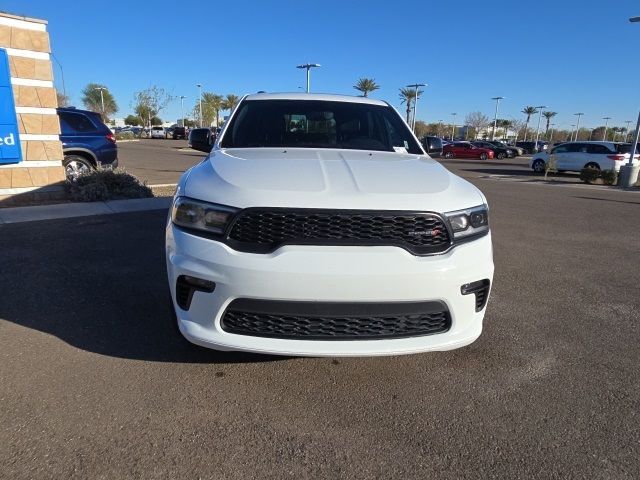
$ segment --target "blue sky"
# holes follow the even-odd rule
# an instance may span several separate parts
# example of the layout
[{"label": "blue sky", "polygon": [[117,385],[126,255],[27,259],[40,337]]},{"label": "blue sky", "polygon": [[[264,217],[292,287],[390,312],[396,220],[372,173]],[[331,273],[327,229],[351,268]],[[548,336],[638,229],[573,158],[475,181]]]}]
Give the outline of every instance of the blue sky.
[{"label": "blue sky", "polygon": [[[450,122],[452,112],[458,112],[458,120],[476,109],[493,118],[494,96],[504,96],[499,117],[524,117],[518,112],[526,105],[547,105],[557,113],[558,128],[570,128],[576,111],[585,113],[580,125],[595,126],[605,123],[600,118],[611,116],[610,125],[622,125],[625,120],[635,121],[640,103],[640,63],[637,57],[640,44],[640,24],[630,24],[627,17],[640,15],[640,3],[632,0],[609,1],[545,0],[534,2],[494,1],[354,1],[342,0],[198,2],[155,1],[150,2],[75,0],[3,0],[1,9],[12,13],[48,19],[53,50],[64,68],[67,92],[78,106],[82,87],[90,81],[106,84],[118,100],[120,117],[130,113],[133,92],[155,84],[177,95],[186,95],[189,107],[196,101],[198,81],[207,92],[244,94],[259,91],[296,91],[305,84],[304,73],[294,66],[307,61],[323,64],[312,73],[312,91],[353,94],[353,84],[362,76],[373,77],[382,87],[371,96],[389,101],[399,107],[398,88],[413,82],[429,83],[418,105],[418,119]],[[180,117],[180,102],[176,99],[160,116],[167,119]],[[56,67],[57,85],[61,86],[59,72]]]}]

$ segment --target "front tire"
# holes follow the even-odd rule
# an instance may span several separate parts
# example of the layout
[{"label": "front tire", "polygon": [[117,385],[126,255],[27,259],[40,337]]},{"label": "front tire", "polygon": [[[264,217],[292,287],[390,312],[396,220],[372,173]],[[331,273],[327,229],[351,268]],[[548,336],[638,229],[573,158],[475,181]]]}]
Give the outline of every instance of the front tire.
[{"label": "front tire", "polygon": [[486,153],[481,153],[479,157],[480,159],[481,160],[486,161],[488,157]]},{"label": "front tire", "polygon": [[90,161],[87,159],[78,155],[68,155],[64,157],[63,164],[65,171],[67,179],[68,180],[73,182],[81,175],[91,172],[94,168]]},{"label": "front tire", "polygon": [[505,154],[503,153],[498,153],[496,156],[496,158],[501,160],[505,158]]},{"label": "front tire", "polygon": [[532,167],[532,168],[534,172],[539,174],[544,173],[545,169],[545,162],[539,159],[533,162]]},{"label": "front tire", "polygon": [[590,168],[595,169],[599,171],[601,170],[600,165],[594,162],[589,162],[591,163],[587,163],[584,168]]}]

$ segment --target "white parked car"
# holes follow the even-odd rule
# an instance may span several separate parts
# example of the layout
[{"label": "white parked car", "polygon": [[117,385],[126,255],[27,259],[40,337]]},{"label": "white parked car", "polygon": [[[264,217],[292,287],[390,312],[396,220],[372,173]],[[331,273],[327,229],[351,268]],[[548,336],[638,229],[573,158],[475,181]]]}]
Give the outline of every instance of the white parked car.
[{"label": "white parked car", "polygon": [[[618,142],[598,141],[582,141],[580,142],[568,142],[556,145],[552,149],[535,154],[530,161],[530,166],[535,172],[540,173],[544,172],[546,163],[553,157],[557,171],[573,171],[578,172],[585,168],[594,168],[600,170],[612,170],[619,171],[621,166],[628,163],[632,145]],[[638,165],[638,155],[636,154],[633,162]]]},{"label": "white parked car", "polygon": [[426,154],[399,114],[388,103],[361,97],[296,93],[292,94],[254,94],[242,99],[206,159],[181,176],[166,228],[166,258],[172,302],[180,332],[191,342],[217,350],[236,350],[285,355],[334,356],[390,355],[454,349],[471,343],[480,335],[494,270],[487,200],[475,186],[456,176]]},{"label": "white parked car", "polygon": [[166,130],[162,127],[158,126],[155,126],[151,128],[150,138],[166,138],[165,131]]}]

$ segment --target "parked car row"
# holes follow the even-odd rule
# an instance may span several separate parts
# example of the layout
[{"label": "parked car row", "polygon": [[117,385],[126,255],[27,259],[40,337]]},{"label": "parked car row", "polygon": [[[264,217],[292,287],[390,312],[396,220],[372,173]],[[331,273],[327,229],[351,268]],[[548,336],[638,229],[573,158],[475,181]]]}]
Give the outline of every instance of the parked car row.
[{"label": "parked car row", "polygon": [[155,126],[150,129],[148,127],[130,126],[125,127],[116,127],[114,131],[117,133],[125,133],[130,132],[136,137],[141,136],[147,138],[156,138],[187,139],[189,130],[188,128],[176,126],[168,127]]},{"label": "parked car row", "polygon": [[[517,146],[512,146],[500,141],[475,140],[470,142],[464,141],[459,141],[451,142],[435,136],[427,136],[423,138],[422,143],[425,150],[430,156],[435,157],[444,156],[448,158],[458,157],[465,158],[471,157],[484,158],[484,153],[489,158],[503,159],[506,158],[513,158],[524,154],[524,149]],[[487,151],[492,151],[491,157]],[[476,148],[469,148],[469,145]]]},{"label": "parked car row", "polygon": [[[621,166],[629,162],[631,144],[625,143],[601,141],[582,141],[580,142],[567,142],[556,144],[550,150],[537,153],[533,156],[529,165],[535,173],[544,173],[549,162],[553,162],[555,169],[560,172],[565,171],[579,171],[585,168],[593,168],[599,170],[613,170],[618,172]],[[634,157],[634,164],[640,164],[640,144]]]}]

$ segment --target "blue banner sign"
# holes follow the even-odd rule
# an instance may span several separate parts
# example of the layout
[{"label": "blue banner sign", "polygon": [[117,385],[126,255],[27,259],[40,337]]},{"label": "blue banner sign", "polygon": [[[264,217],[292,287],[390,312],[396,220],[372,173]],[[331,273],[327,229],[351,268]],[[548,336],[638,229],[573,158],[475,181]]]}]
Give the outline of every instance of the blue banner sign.
[{"label": "blue banner sign", "polygon": [[10,77],[10,73],[7,53],[5,49],[0,49],[0,164],[17,163],[22,160],[22,156],[18,130],[17,119]]}]

